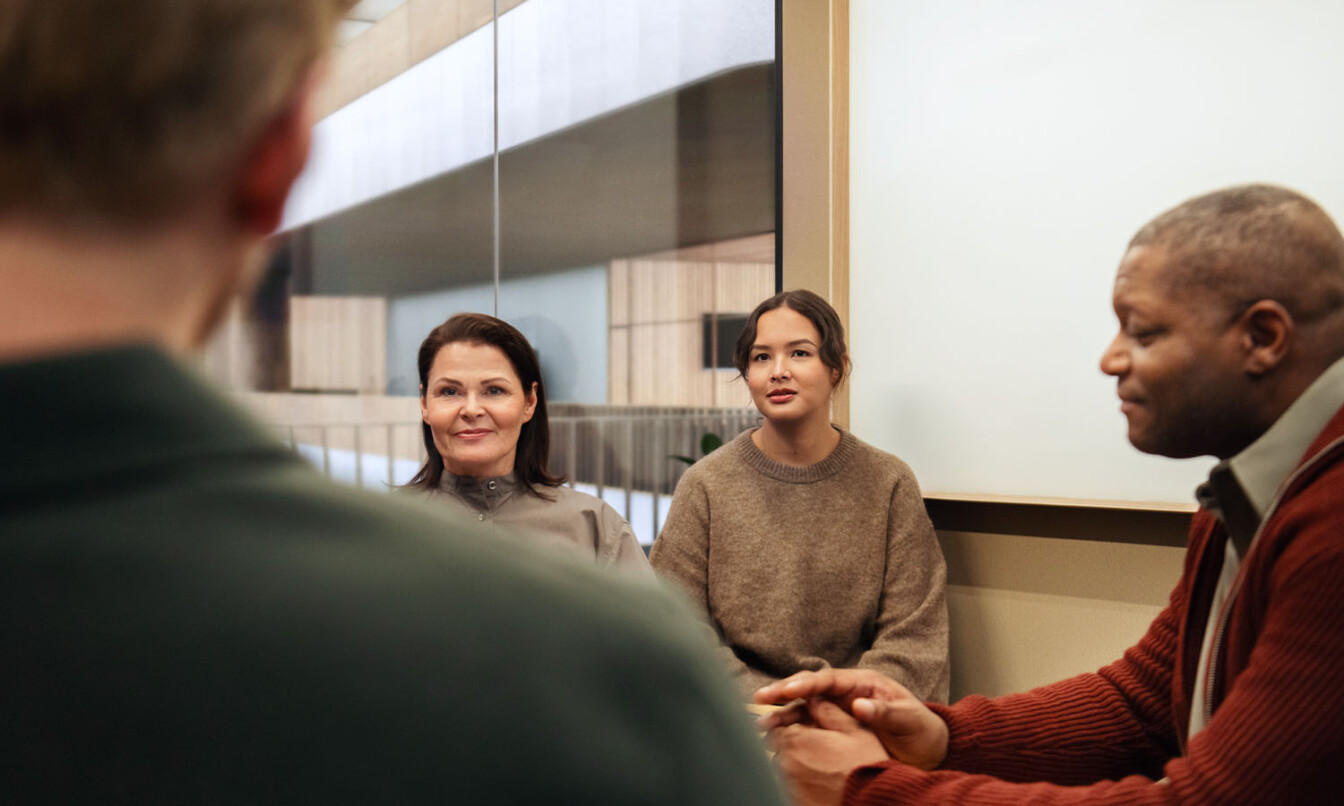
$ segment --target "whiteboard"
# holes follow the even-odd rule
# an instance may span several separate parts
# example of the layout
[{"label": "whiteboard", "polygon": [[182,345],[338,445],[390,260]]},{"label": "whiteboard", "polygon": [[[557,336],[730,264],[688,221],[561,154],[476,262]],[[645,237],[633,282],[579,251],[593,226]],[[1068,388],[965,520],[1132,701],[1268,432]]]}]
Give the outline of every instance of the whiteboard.
[{"label": "whiteboard", "polygon": [[1141,454],[1129,446],[1112,379],[1102,375],[1097,364],[1116,327],[1109,303],[1113,275],[1129,237],[1151,217],[1191,196],[1233,184],[1264,181],[1291,186],[1312,196],[1338,219],[1344,215],[1344,2],[1169,0],[1090,2],[1058,0],[851,0],[850,54],[852,427],[859,437],[906,459],[928,493],[1089,499],[1116,502],[1188,502],[1214,460],[1170,460]]}]

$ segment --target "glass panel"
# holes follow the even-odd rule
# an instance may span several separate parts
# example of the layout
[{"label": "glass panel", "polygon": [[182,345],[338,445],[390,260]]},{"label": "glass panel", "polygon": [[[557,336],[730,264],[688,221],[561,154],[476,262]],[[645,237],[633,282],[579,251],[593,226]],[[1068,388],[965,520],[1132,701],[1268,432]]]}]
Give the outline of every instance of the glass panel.
[{"label": "glass panel", "polygon": [[705,366],[704,354],[736,339],[736,332],[720,332],[719,324],[740,319],[774,290],[774,3],[713,0],[642,0],[597,4],[566,0],[530,0],[499,20],[501,282],[498,314],[522,330],[538,351],[552,408],[552,466],[579,488],[602,497],[631,522],[643,543],[652,543],[684,464],[671,455],[697,458],[705,432],[728,438],[757,420],[736,370]]},{"label": "glass panel", "polygon": [[263,287],[251,305],[241,304],[203,359],[208,370],[230,385],[304,455],[337,479],[380,490],[407,481],[423,460],[419,418],[416,352],[426,332],[456,310],[493,308],[493,41],[492,0],[364,0],[351,11],[318,106],[327,113],[314,130],[314,154],[287,207],[285,230]]},{"label": "glass panel", "polygon": [[[757,420],[741,382],[719,360],[754,304],[775,291],[774,1],[770,0],[500,0],[498,26],[491,26],[493,0],[364,0],[353,9],[320,106],[327,114],[316,129],[314,156],[290,203],[277,254],[255,299],[239,303],[201,363],[332,477],[381,490],[406,481],[422,461],[416,365],[417,346],[431,328],[461,310],[495,313],[524,331],[539,353],[552,406],[552,468],[578,487],[602,496],[631,521],[643,543],[652,542],[684,464],[673,455],[698,459],[704,433],[730,437]],[[495,252],[495,36],[498,40],[499,252]]]}]

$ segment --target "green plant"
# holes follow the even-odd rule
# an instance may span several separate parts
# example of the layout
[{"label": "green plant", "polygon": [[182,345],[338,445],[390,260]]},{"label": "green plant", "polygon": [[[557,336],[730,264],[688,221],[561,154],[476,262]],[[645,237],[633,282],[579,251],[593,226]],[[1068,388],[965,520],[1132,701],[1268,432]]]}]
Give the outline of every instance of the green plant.
[{"label": "green plant", "polygon": [[[722,445],[723,441],[720,436],[712,432],[707,432],[701,437],[700,444],[700,448],[702,455],[707,455]],[[696,459],[692,457],[683,455],[669,455],[668,458],[675,459],[690,465],[695,463]]]}]

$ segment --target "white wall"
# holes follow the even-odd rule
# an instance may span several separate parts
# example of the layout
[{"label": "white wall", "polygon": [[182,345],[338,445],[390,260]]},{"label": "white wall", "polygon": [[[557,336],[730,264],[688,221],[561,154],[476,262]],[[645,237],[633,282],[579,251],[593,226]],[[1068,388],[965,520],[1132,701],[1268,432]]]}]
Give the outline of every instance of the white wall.
[{"label": "white wall", "polygon": [[1344,2],[1163,0],[1082,3],[1069,0],[851,0],[851,209],[852,423],[857,434],[909,460],[927,491],[1187,503],[1210,461],[1177,462],[1140,455],[1127,445],[1112,381],[1101,375],[1096,364],[1115,328],[1109,305],[1112,276],[1129,236],[1152,216],[1193,195],[1231,184],[1263,180],[1292,186],[1313,196],[1337,216],[1344,215],[1344,115],[1337,88],[1344,71]]}]

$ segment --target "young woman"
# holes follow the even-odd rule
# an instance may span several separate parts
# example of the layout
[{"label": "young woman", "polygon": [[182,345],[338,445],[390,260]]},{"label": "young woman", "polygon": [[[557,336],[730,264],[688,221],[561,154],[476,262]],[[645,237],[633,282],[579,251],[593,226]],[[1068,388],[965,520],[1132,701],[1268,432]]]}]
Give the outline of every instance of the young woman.
[{"label": "young woman", "polygon": [[841,323],[831,306],[812,292],[797,289],[776,295],[755,308],[738,343],[734,361],[764,419],[760,427],[745,433],[689,468],[677,487],[667,521],[652,550],[652,564],[659,574],[680,583],[717,630],[728,663],[747,691],[798,671],[829,666],[871,668],[896,679],[921,699],[945,701],[948,694],[948,639],[944,561],[914,477],[906,464],[830,424],[829,402],[850,367]]},{"label": "young woman", "polygon": [[419,349],[418,364],[426,463],[407,485],[431,492],[476,521],[593,556],[599,564],[621,566],[640,573],[649,573],[649,564],[628,523],[602,500],[562,486],[565,479],[547,471],[549,436],[545,396],[538,360],[526,337],[504,321],[483,314],[465,313],[453,316],[430,332]]}]

